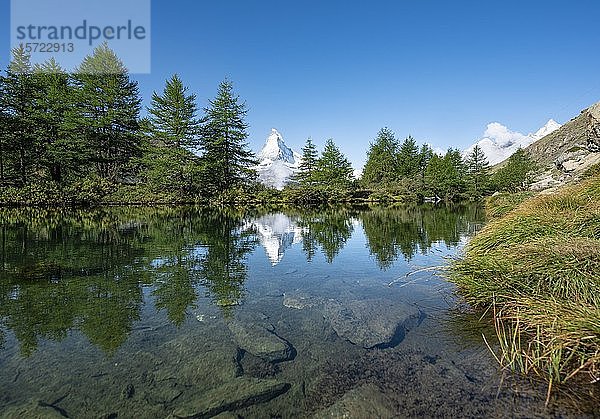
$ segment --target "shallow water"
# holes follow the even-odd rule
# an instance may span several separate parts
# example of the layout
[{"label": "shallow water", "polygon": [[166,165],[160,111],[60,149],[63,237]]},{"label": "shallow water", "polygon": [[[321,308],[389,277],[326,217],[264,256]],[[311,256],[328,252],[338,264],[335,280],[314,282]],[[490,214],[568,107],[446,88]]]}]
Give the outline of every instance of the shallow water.
[{"label": "shallow water", "polygon": [[482,417],[580,416],[595,413],[565,396],[557,395],[545,408],[545,388],[510,377],[501,372],[480,335],[489,332],[461,308],[453,286],[438,276],[439,271],[483,223],[482,210],[476,206],[437,208],[424,206],[396,208],[333,208],[305,211],[205,211],[192,208],[165,209],[118,208],[82,211],[2,210],[0,301],[0,417],[144,418],[171,417],[326,417]]}]

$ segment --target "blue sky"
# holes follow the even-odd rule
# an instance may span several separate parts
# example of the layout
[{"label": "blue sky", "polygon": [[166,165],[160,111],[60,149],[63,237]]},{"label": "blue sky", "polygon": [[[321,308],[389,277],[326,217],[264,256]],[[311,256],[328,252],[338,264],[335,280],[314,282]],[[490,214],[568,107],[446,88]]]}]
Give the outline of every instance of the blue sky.
[{"label": "blue sky", "polygon": [[[567,1],[434,1],[430,0],[396,1],[214,1],[154,0],[152,4],[152,74],[136,75],[146,104],[153,90],[162,90],[165,79],[176,72],[197,96],[201,107],[215,94],[218,83],[227,76],[232,80],[237,92],[249,105],[250,145],[258,151],[273,126],[282,132],[288,144],[298,150],[309,135],[321,146],[327,138],[333,138],[357,168],[363,164],[368,145],[382,126],[389,126],[401,139],[410,134],[418,140],[443,148],[451,146],[464,148],[481,137],[488,123],[498,121],[517,131],[528,133],[536,130],[552,117],[563,124],[585,107],[600,100],[600,31],[600,2],[589,0]],[[0,66],[5,69],[9,54],[9,0],[0,0]]]}]

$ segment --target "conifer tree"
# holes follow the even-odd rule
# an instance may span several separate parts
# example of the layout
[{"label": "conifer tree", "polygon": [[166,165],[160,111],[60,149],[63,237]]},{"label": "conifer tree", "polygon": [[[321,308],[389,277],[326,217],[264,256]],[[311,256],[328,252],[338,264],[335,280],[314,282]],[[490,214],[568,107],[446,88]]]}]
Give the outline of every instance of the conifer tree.
[{"label": "conifer tree", "polygon": [[[9,138],[10,132],[9,121],[9,116],[1,100],[0,101],[0,187],[5,186],[5,167],[7,160],[8,155],[7,150],[7,142]],[[2,85],[2,82],[0,78],[0,86]],[[0,95],[2,94],[0,87]]]},{"label": "conifer tree", "polygon": [[425,184],[425,176],[427,168],[429,164],[435,153],[429,145],[425,144],[421,148],[418,157],[418,161],[419,179],[421,184],[420,187],[423,188]]},{"label": "conifer tree", "polygon": [[479,197],[486,191],[489,181],[489,164],[483,151],[479,145],[476,145],[473,150],[466,159],[466,164],[468,175],[468,180],[470,192],[474,197]]},{"label": "conifer tree", "polygon": [[155,92],[152,94],[152,103],[148,110],[151,134],[155,139],[160,141],[168,147],[181,147],[189,150],[198,148],[200,144],[199,135],[199,121],[197,117],[196,95],[192,94],[187,95],[188,88],[184,86],[179,76],[175,74],[167,81],[162,96]]},{"label": "conifer tree", "polygon": [[433,155],[426,170],[425,180],[428,188],[437,196],[445,199],[449,201],[457,199],[464,190],[465,182],[465,176],[466,170],[459,150],[450,148],[446,154],[442,157],[437,155]]},{"label": "conifer tree", "polygon": [[73,93],[68,74],[61,68],[55,60],[52,58],[43,64],[34,66],[34,76],[36,88],[35,107],[33,116],[35,120],[37,150],[40,163],[46,170],[51,180],[61,183],[66,175],[78,171],[79,167],[84,164],[83,157],[83,144],[73,137],[73,132],[66,127],[67,116],[70,110]]},{"label": "conifer tree", "polygon": [[226,80],[220,84],[216,98],[210,101],[206,109],[202,127],[201,144],[204,153],[203,157],[204,167],[204,185],[210,194],[214,194],[247,184],[256,178],[256,172],[252,167],[258,164],[255,155],[249,148],[247,141],[247,125],[245,118],[247,111],[245,103],[241,103],[238,96],[234,95],[232,83]]},{"label": "conifer tree", "polygon": [[318,158],[318,151],[311,138],[308,138],[305,145],[302,149],[302,160],[299,169],[298,173],[295,177],[296,181],[303,185],[311,185],[314,181],[314,175]]},{"label": "conifer tree", "polygon": [[403,178],[413,179],[419,172],[419,150],[415,140],[410,136],[401,144],[398,155],[398,169],[400,177]]},{"label": "conifer tree", "polygon": [[8,147],[11,135],[10,123],[11,121],[8,104],[5,100],[5,82],[6,78],[0,75],[0,186],[5,186],[7,174],[6,169],[7,164],[10,162],[10,155]]},{"label": "conifer tree", "polygon": [[12,50],[12,59],[6,72],[6,76],[0,79],[0,108],[3,114],[2,122],[4,127],[3,131],[1,152],[2,156],[1,173],[3,183],[7,181],[23,186],[27,184],[37,165],[34,128],[35,124],[32,117],[35,101],[35,87],[29,55],[22,46]]},{"label": "conifer tree", "polygon": [[102,44],[94,50],[93,54],[85,58],[73,76],[76,93],[75,111],[72,113],[70,121],[73,129],[81,131],[85,138],[89,160],[95,167],[95,171],[101,178],[116,180],[124,174],[132,157],[138,156],[140,151],[139,116],[141,103],[137,83],[131,80],[127,70],[122,62],[106,44]]},{"label": "conifer tree", "polygon": [[397,161],[399,150],[399,144],[391,130],[387,128],[383,128],[379,132],[375,141],[371,143],[370,148],[367,154],[367,161],[364,167],[362,181],[365,186],[387,186],[391,183],[397,181],[399,177],[399,173]]},{"label": "conifer tree", "polygon": [[167,81],[162,95],[154,92],[152,98],[152,103],[148,111],[150,115],[146,125],[150,143],[146,145],[146,155],[143,160],[147,169],[146,174],[152,183],[162,189],[178,189],[182,191],[191,191],[197,182],[194,176],[199,165],[198,159],[192,152],[199,149],[200,143],[199,129],[201,124],[197,118],[196,96],[192,94],[187,95],[187,89],[177,74]]},{"label": "conifer tree", "polygon": [[353,170],[351,164],[335,144],[332,138],[327,140],[321,156],[316,162],[315,180],[319,183],[324,185],[328,185],[345,188],[349,187],[352,181],[352,176]]}]

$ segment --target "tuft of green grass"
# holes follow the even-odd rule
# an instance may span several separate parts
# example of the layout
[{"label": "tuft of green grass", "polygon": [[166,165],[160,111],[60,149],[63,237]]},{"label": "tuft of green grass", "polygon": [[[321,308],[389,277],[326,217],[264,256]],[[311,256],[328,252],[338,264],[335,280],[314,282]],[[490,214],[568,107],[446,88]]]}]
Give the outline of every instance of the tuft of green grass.
[{"label": "tuft of green grass", "polygon": [[525,200],[510,210],[506,210],[517,198],[495,203],[496,207],[502,207],[503,216],[492,221],[470,242],[463,258],[456,261],[451,268],[450,279],[455,282],[466,299],[473,307],[492,313],[499,346],[498,360],[507,368],[527,374],[535,374],[547,379],[551,383],[562,383],[574,377],[588,374],[593,381],[600,372],[600,175],[573,186],[566,187],[552,195],[539,195]]},{"label": "tuft of green grass", "polygon": [[517,193],[505,193],[497,194],[486,199],[485,206],[487,215],[493,219],[502,217],[515,208],[527,199],[531,198],[534,194],[531,192],[519,192]]},{"label": "tuft of green grass", "polygon": [[597,163],[589,168],[583,173],[582,177],[585,178],[589,178],[600,175],[600,163]]}]

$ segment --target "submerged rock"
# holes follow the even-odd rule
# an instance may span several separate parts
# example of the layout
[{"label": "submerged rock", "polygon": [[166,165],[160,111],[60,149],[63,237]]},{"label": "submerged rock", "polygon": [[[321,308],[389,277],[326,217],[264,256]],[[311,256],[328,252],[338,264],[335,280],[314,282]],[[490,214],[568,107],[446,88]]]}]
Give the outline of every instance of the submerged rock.
[{"label": "submerged rock", "polygon": [[393,402],[386,396],[373,384],[366,384],[348,392],[337,402],[325,410],[318,413],[314,416],[315,419],[336,418],[352,419],[353,418],[359,419],[368,418],[392,418],[398,416],[398,412],[395,411]]},{"label": "submerged rock", "polygon": [[58,407],[46,403],[41,401],[32,401],[27,404],[19,406],[12,407],[4,411],[0,416],[0,418],[20,418],[43,419],[51,419],[68,417],[68,415]]},{"label": "submerged rock", "polygon": [[295,291],[297,292],[284,293],[283,297],[283,305],[288,308],[300,310],[314,307],[321,302],[315,297],[311,296],[304,292]]},{"label": "submerged rock", "polygon": [[218,385],[228,381],[240,375],[240,370],[235,351],[225,350],[211,350],[204,353],[199,354],[183,363],[177,366],[177,379],[185,384],[205,387]]},{"label": "submerged rock", "polygon": [[263,379],[272,378],[276,376],[280,371],[278,364],[266,361],[253,355],[249,353],[245,353],[240,361],[240,365],[243,372],[243,375],[251,377]]},{"label": "submerged rock", "polygon": [[295,350],[289,343],[275,334],[274,332],[259,324],[236,321],[232,321],[228,323],[228,327],[239,347],[257,357],[269,362],[279,362],[293,359],[295,355]]},{"label": "submerged rock", "polygon": [[222,413],[247,407],[257,404],[267,402],[283,394],[290,388],[290,384],[272,380],[263,380],[241,377],[208,392],[200,395],[187,405],[179,408],[173,414],[174,418],[196,419],[213,417]]},{"label": "submerged rock", "polygon": [[424,314],[414,305],[399,301],[383,300],[357,300],[345,302],[330,299],[325,305],[324,315],[339,336],[348,340],[354,344],[363,346],[365,348],[396,346],[403,338],[405,333],[418,325]]}]

